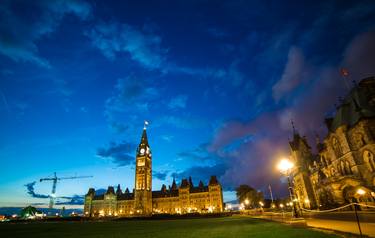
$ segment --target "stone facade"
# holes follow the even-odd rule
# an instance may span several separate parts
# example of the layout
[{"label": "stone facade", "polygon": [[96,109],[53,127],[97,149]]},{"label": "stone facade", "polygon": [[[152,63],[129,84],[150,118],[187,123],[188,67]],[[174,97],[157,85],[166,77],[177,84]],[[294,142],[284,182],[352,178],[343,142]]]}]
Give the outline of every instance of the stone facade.
[{"label": "stone facade", "polygon": [[[355,86],[337,109],[334,117],[325,119],[328,132],[323,141],[317,139],[316,144],[316,153],[313,153],[305,137],[301,137],[298,132],[294,131],[293,139],[290,143],[291,153],[291,157],[296,166],[292,172],[294,190],[300,207],[309,208],[324,208],[333,207],[353,202],[360,202],[368,204],[374,204],[375,190],[375,77],[370,77],[362,80],[359,84]],[[357,193],[359,190],[364,191],[364,194]]]},{"label": "stone facade", "polygon": [[105,194],[100,195],[96,194],[94,189],[91,187],[85,197],[84,208],[84,212],[86,216],[94,217],[99,216],[147,216],[164,213],[169,214],[180,214],[196,212],[202,213],[207,212],[223,212],[223,200],[221,184],[217,181],[216,176],[211,176],[209,183],[206,187],[201,180],[198,186],[194,186],[191,178],[182,180],[178,187],[174,179],[171,186],[167,188],[164,184],[160,191],[152,191],[152,156],[147,137],[146,129],[144,128],[141,140],[136,152],[135,187],[132,194],[127,188],[123,193],[119,184],[115,192],[114,187],[109,186]]}]

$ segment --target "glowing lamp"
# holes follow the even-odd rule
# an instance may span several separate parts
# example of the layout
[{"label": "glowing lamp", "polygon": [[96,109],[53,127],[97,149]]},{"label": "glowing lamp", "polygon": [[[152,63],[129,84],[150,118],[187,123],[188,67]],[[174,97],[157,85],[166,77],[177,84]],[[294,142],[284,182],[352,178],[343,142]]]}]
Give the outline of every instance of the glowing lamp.
[{"label": "glowing lamp", "polygon": [[279,163],[277,167],[280,172],[286,174],[294,167],[294,165],[290,160],[286,159],[282,159]]},{"label": "glowing lamp", "polygon": [[357,194],[362,196],[362,195],[366,194],[366,191],[360,188],[361,189],[358,189],[356,193],[357,193]]}]

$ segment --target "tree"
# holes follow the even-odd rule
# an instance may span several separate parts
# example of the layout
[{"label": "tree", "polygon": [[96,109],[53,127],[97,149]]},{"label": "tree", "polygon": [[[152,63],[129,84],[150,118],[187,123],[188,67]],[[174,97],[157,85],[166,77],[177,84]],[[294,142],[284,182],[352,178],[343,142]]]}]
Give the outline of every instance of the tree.
[{"label": "tree", "polygon": [[244,204],[247,208],[252,207],[258,207],[260,202],[264,200],[262,192],[259,192],[253,188],[247,185],[245,185],[243,184],[236,188],[236,195],[239,202]]}]

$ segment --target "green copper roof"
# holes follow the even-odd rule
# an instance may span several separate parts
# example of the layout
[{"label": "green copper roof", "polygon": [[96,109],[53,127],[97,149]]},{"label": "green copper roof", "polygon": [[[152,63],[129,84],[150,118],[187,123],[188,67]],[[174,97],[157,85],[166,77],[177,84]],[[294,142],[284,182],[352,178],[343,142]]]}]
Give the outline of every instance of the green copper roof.
[{"label": "green copper roof", "polygon": [[363,79],[357,86],[355,86],[343,101],[341,105],[337,109],[335,116],[332,118],[327,118],[326,121],[327,126],[330,131],[335,131],[339,126],[346,125],[350,127],[354,126],[359,120],[366,118],[371,118],[375,117],[375,77],[371,77]]}]

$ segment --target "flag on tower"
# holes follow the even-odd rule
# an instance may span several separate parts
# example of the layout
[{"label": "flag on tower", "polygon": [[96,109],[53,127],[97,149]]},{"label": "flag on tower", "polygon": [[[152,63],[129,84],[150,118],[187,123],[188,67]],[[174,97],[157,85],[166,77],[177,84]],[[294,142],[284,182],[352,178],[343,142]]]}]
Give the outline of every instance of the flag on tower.
[{"label": "flag on tower", "polygon": [[146,129],[146,126],[150,125],[149,124],[149,122],[145,120],[144,123],[144,129]]},{"label": "flag on tower", "polygon": [[349,70],[345,68],[341,68],[340,72],[343,77],[348,77],[349,75]]}]

